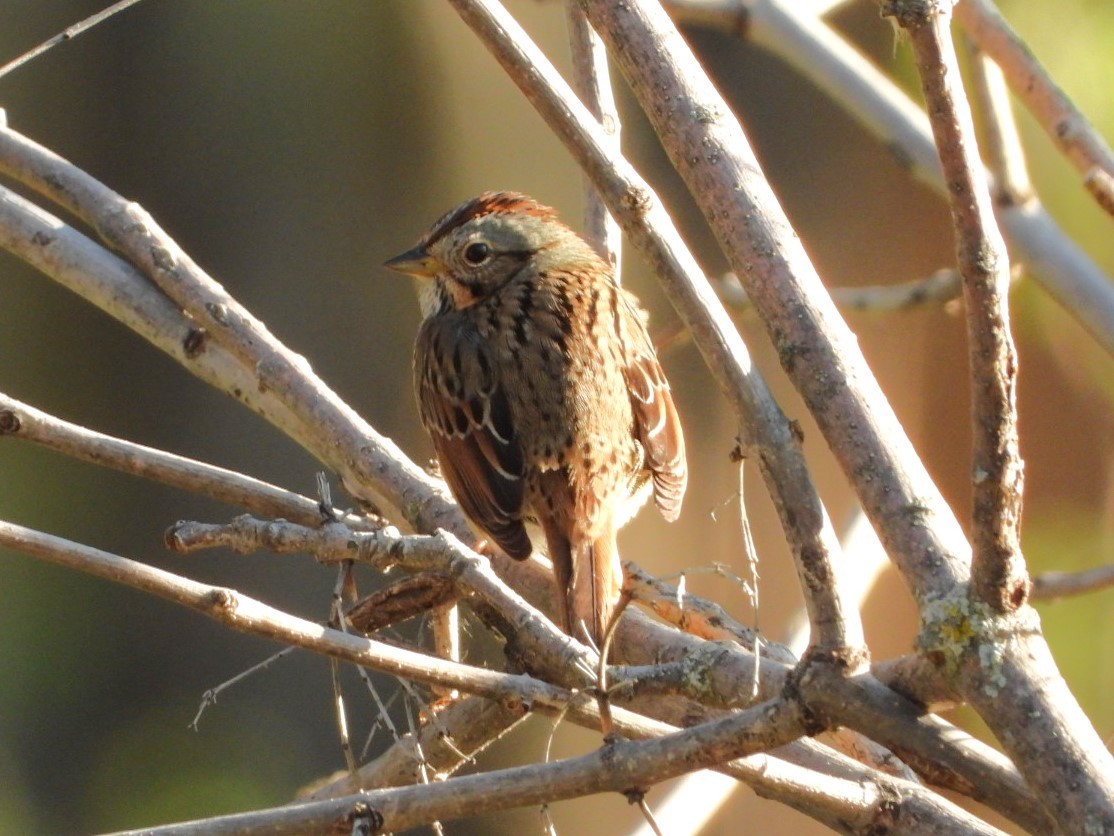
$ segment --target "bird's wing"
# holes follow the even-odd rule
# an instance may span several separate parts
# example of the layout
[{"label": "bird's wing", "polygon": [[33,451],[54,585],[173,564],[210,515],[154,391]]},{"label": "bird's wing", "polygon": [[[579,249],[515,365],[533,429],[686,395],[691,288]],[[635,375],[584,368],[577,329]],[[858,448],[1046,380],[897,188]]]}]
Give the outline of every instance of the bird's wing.
[{"label": "bird's wing", "polygon": [[533,550],[522,520],[525,490],[523,455],[513,429],[508,398],[494,374],[487,347],[481,338],[455,317],[426,319],[419,334],[414,363],[415,384],[422,421],[432,439],[445,481],[467,517],[511,557],[524,560]]},{"label": "bird's wing", "polygon": [[631,337],[624,374],[633,409],[636,437],[644,448],[646,466],[652,473],[655,504],[666,519],[672,521],[678,517],[687,483],[687,469],[684,439],[679,417],[666,377],[654,351],[639,312],[631,302],[628,312],[628,328]]}]

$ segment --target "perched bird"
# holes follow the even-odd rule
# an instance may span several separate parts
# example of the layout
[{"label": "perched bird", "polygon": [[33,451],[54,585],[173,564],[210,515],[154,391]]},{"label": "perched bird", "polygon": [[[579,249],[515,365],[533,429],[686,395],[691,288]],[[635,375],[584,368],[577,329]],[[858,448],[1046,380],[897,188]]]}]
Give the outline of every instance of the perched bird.
[{"label": "perched bird", "polygon": [[526,525],[537,522],[543,533],[556,578],[565,631],[580,639],[586,633],[600,646],[623,584],[615,534],[652,492],[660,513],[672,522],[679,514],[688,476],[682,430],[670,389],[647,332],[646,317],[634,296],[617,285],[612,269],[549,208],[518,192],[487,192],[460,205],[438,220],[415,247],[385,263],[388,268],[421,278],[420,301],[423,319],[415,345],[414,379],[421,420],[432,439],[443,476],[466,516],[480,533],[513,559],[526,559],[534,550]]}]

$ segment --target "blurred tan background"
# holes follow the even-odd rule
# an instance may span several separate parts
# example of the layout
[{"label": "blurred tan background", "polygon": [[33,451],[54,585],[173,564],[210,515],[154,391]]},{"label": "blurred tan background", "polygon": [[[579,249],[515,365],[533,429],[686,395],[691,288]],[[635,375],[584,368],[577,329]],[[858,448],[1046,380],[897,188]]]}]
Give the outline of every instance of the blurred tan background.
[{"label": "blurred tan background", "polygon": [[[411,244],[439,213],[485,188],[517,188],[557,207],[573,226],[580,226],[581,179],[560,145],[447,5],[439,0],[236,0],[149,0],[0,80],[0,99],[11,125],[145,206],[184,247],[372,423],[422,463],[430,456],[409,392],[410,349],[418,318],[412,288],[379,264]],[[8,552],[0,552],[0,834],[119,829],[282,803],[300,786],[343,765],[334,729],[328,664],[298,653],[230,691],[190,730],[201,694],[275,650],[168,604]],[[883,284],[919,278],[953,262],[949,223],[942,200],[913,182],[887,152],[776,58],[743,42],[708,30],[687,34],[736,108],[787,211],[829,285]],[[122,327],[6,254],[0,254],[0,390],[66,419],[313,493],[315,462],[260,420],[197,381]],[[1110,560],[1113,363],[1027,280],[1012,296],[1021,360],[1021,421],[1027,478],[1025,546],[1034,568],[1079,569]],[[334,574],[303,556],[166,555],[161,532],[178,518],[225,521],[233,510],[9,441],[0,441],[0,517],[240,590],[313,619],[326,615]],[[888,316],[857,314],[848,319],[905,426],[962,520],[967,517],[969,440],[962,320],[951,311],[929,310]],[[693,346],[681,344],[664,355],[689,436],[692,483],[681,522],[671,527],[647,512],[623,536],[624,555],[661,574],[723,561],[742,571],[732,422]],[[1114,8],[1076,0],[1058,5],[1007,3],[1003,8],[1057,78],[1110,136],[1114,111],[1108,95]],[[1063,672],[1103,735],[1114,729],[1114,618],[1108,593],[1040,608]],[[1050,207],[1108,271],[1114,271],[1110,227],[1028,119],[1022,118],[1038,186]],[[625,151],[659,190],[709,273],[725,264],[629,96],[620,89]],[[793,573],[757,474],[749,475],[748,503],[761,552],[761,626],[781,639],[800,601]],[[818,483],[840,531],[852,513],[847,489],[752,316],[740,315],[739,326],[790,417],[802,421]],[[101,8],[101,1],[9,0],[0,7],[0,64]],[[867,603],[867,631],[876,659],[907,651],[917,625],[901,583],[890,574]],[[814,833],[820,826],[742,789],[706,832]],[[871,2],[857,2],[835,14],[834,23],[913,89],[908,59]],[[552,814],[561,833],[624,833],[641,820],[617,795],[555,805]],[[562,4],[518,0],[507,4],[560,67],[568,68]],[[484,765],[525,763],[541,758],[548,722],[533,721],[496,746]],[[676,319],[637,255],[627,251],[624,279],[650,307],[654,329],[668,329]],[[541,832],[536,809],[449,825],[451,833]],[[719,600],[747,624],[757,618],[738,588],[699,574],[689,587]],[[357,743],[374,713],[370,699],[353,687],[348,695]],[[595,737],[573,730],[559,736],[558,756],[595,747]]]}]

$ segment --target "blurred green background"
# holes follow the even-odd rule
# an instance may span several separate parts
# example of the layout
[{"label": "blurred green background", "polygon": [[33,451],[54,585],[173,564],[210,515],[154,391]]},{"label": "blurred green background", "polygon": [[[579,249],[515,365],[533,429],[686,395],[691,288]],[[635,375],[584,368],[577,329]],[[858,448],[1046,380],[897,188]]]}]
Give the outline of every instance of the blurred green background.
[{"label": "blurred green background", "polygon": [[[436,0],[235,0],[148,0],[0,80],[0,101],[12,126],[146,207],[195,259],[263,320],[371,423],[422,463],[430,456],[409,395],[409,356],[418,316],[411,287],[378,265],[413,242],[439,213],[485,188],[513,188],[531,193],[580,225],[580,175],[560,146],[447,4]],[[190,731],[201,694],[277,649],[169,604],[13,553],[0,551],[0,833],[87,832],[140,826],[283,803],[298,787],[343,765],[334,727],[328,662],[297,653],[226,693]],[[953,261],[949,225],[942,200],[910,179],[887,152],[778,59],[740,40],[695,28],[686,33],[739,113],[770,178],[825,280],[833,286],[881,284],[920,278]],[[5,253],[0,255],[0,390],[60,417],[312,493],[317,463],[268,425],[204,385],[113,321]],[[1032,568],[1079,569],[1106,561],[1112,534],[1111,362],[1029,281],[1012,296],[1021,360],[1021,421],[1027,480],[1025,546]],[[227,520],[233,509],[0,439],[0,517],[248,593],[312,619],[326,616],[334,575],[305,556],[167,555],[161,532],[177,519]],[[848,317],[913,440],[962,519],[967,517],[969,441],[962,320],[951,310]],[[682,523],[669,527],[647,513],[623,537],[624,553],[657,572],[738,559],[737,474],[728,459],[735,429],[693,347],[682,343],[664,357],[686,422],[693,478]],[[1114,7],[1080,0],[1057,4],[1005,3],[1006,13],[1064,87],[1109,137],[1114,120],[1109,90]],[[1062,671],[1103,735],[1114,729],[1114,618],[1108,593],[1040,608]],[[1049,208],[1108,271],[1114,271],[1110,226],[1036,127],[1022,116],[1035,180]],[[710,273],[724,269],[722,258],[626,91],[620,90],[626,152],[657,188]],[[756,475],[748,499],[762,558],[762,625],[780,638],[799,602],[793,571]],[[739,316],[740,328],[788,413],[806,426],[806,450],[838,527],[850,511],[846,486],[751,315]],[[0,6],[0,63],[105,6],[100,0],[9,0]],[[899,581],[891,574],[878,586],[867,607],[867,627],[876,659],[908,650],[917,625]],[[916,84],[905,52],[870,2],[842,8],[832,20],[880,64],[893,66],[908,90]],[[614,796],[554,805],[561,833],[621,833],[640,820],[621,798]],[[741,819],[765,833],[819,832],[813,822],[742,790],[710,832],[735,832]],[[519,0],[507,4],[562,69],[568,69],[562,3]],[[498,745],[483,765],[531,762],[540,757],[548,724],[534,721]],[[627,253],[624,281],[644,298],[657,330],[676,321],[637,254]],[[536,832],[538,811],[523,810],[450,826],[451,833]],[[726,583],[697,577],[689,584],[752,621],[748,604]],[[375,711],[355,686],[348,695],[358,744]],[[560,735],[557,755],[586,751],[596,739],[574,730]]]}]

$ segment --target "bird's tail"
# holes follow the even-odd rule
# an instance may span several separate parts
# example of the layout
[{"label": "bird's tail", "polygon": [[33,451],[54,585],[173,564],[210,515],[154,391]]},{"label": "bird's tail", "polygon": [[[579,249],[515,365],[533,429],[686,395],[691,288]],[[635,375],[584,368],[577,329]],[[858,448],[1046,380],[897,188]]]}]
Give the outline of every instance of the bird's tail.
[{"label": "bird's tail", "polygon": [[[565,510],[567,515],[539,515],[556,578],[561,621],[565,631],[576,640],[584,640],[586,632],[598,649],[602,649],[602,643],[619,599],[623,581],[622,569],[616,540],[617,529],[614,518],[586,512],[575,499],[565,471],[550,471],[542,476],[548,480],[545,486],[549,496],[558,498],[551,503],[553,507]],[[573,515],[572,510],[578,508],[581,513]]]},{"label": "bird's tail", "polygon": [[584,628],[598,649],[602,649],[603,641],[620,596],[623,578],[614,528],[609,527],[602,535],[595,538],[586,538],[570,543],[571,571],[564,586],[566,618],[566,629],[575,639],[584,639]]}]

